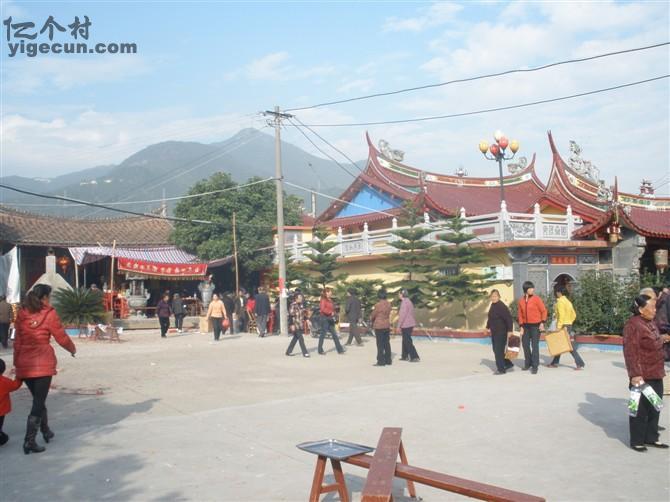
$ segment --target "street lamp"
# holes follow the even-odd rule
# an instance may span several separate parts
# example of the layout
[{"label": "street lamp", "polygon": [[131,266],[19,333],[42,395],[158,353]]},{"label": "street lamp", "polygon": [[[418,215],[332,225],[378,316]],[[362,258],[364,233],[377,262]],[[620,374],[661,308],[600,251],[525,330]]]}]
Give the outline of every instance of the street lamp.
[{"label": "street lamp", "polygon": [[[513,159],[520,146],[518,140],[513,140],[509,141],[507,137],[498,129],[494,134],[495,143],[489,145],[487,141],[483,140],[479,143],[479,149],[486,159],[496,161],[498,162],[500,183],[501,201],[502,203],[505,199],[504,192],[502,160],[507,161]],[[507,149],[512,152],[510,156],[505,155]]]}]

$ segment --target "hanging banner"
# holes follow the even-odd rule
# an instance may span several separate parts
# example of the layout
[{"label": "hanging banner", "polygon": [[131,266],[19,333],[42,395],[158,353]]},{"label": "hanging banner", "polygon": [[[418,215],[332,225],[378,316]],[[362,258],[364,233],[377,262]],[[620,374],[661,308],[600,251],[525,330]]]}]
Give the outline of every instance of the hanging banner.
[{"label": "hanging banner", "polygon": [[176,263],[161,263],[135,259],[125,258],[118,258],[118,270],[151,276],[163,276],[175,278],[177,277],[194,278],[200,278],[206,275],[207,265],[203,263],[192,263],[194,264],[184,263],[180,264]]}]

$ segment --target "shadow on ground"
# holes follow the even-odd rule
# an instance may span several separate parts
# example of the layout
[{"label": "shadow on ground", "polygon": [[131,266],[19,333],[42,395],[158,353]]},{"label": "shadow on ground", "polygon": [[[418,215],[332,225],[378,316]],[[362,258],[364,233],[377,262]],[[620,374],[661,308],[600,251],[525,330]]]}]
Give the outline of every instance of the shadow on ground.
[{"label": "shadow on ground", "polygon": [[[113,455],[112,445],[106,442],[107,431],[97,431],[99,427],[113,426],[133,415],[147,413],[159,399],[150,399],[131,404],[118,405],[109,401],[106,395],[84,395],[70,392],[64,388],[58,388],[51,391],[47,400],[50,426],[57,435],[48,445],[44,444],[42,436],[38,435],[38,443],[47,447],[44,453],[24,455],[22,448],[25,422],[32,400],[25,386],[15,394],[13,410],[5,424],[11,432],[10,442],[1,449],[0,456],[2,460],[0,487],[3,501],[24,501],[93,500],[114,501],[135,499],[145,492],[146,487],[132,485],[136,482],[130,478],[143,468],[146,461],[136,454]],[[181,493],[172,492],[160,495],[167,500],[186,499]],[[98,450],[95,461],[87,453],[92,447]],[[77,424],[77,428],[70,428],[70,424]]]},{"label": "shadow on ground", "polygon": [[[409,497],[407,490],[407,482],[396,477],[393,482],[393,488],[392,490],[393,500],[397,502],[407,502],[420,500],[420,493],[421,485],[416,485],[417,493],[418,497],[416,499]],[[349,494],[352,499],[357,500],[361,494],[367,478],[361,476],[345,473],[345,480],[347,489]],[[325,495],[320,500],[323,502],[335,502],[340,500],[338,493],[335,491]],[[335,477],[331,474],[324,477],[324,484],[330,484],[335,483]]]},{"label": "shadow on ground", "polygon": [[608,437],[617,439],[627,446],[629,441],[627,410],[627,403],[626,399],[618,398],[606,398],[588,391],[585,395],[585,402],[578,403],[578,410],[579,414],[590,422],[602,429]]}]

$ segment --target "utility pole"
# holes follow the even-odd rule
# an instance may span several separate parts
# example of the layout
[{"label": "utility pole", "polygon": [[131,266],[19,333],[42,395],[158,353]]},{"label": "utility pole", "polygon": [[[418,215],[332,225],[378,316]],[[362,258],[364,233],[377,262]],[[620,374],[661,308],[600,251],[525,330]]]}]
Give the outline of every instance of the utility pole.
[{"label": "utility pole", "polygon": [[239,295],[239,278],[238,259],[236,237],[236,212],[233,212],[233,218],[232,222],[233,228],[232,227],[233,233],[233,246],[234,252],[235,274],[236,296],[237,298]]},{"label": "utility pole", "polygon": [[279,292],[280,334],[288,335],[288,312],[286,302],[287,295],[286,284],[286,266],[283,207],[283,178],[281,160],[281,142],[280,133],[282,120],[291,118],[292,115],[280,112],[279,106],[275,106],[274,111],[266,111],[264,115],[273,117],[273,120],[269,121],[269,125],[273,125],[275,129],[275,168],[277,219],[277,231],[278,243],[277,248],[279,275],[278,280]]}]

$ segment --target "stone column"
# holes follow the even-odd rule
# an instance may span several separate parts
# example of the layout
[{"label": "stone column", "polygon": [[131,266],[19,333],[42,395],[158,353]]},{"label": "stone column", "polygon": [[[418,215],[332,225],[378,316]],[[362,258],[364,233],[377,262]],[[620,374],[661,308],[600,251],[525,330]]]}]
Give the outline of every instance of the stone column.
[{"label": "stone column", "polygon": [[514,299],[519,298],[523,293],[522,285],[528,278],[528,261],[532,253],[532,248],[508,248],[507,252],[512,262],[513,282]]}]

